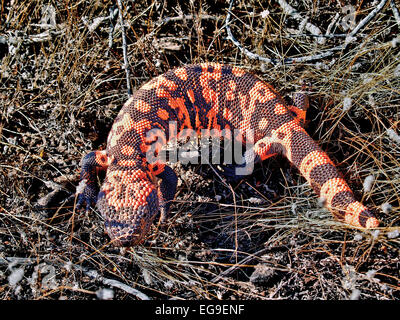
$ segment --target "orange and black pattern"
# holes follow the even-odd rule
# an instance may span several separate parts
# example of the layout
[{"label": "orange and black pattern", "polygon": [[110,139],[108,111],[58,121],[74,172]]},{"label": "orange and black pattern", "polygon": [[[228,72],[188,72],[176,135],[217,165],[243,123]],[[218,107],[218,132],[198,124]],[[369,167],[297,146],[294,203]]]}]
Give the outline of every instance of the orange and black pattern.
[{"label": "orange and black pattern", "polygon": [[[336,170],[335,165],[303,129],[308,102],[307,96],[302,93],[296,93],[293,98],[293,105],[288,106],[274,89],[251,74],[233,66],[211,63],[193,64],[171,70],[143,85],[124,105],[116,119],[107,140],[107,150],[91,152],[82,160],[81,180],[85,180],[87,188],[79,195],[78,204],[92,205],[97,201],[97,207],[105,219],[106,230],[115,245],[130,246],[141,242],[146,236],[155,217],[159,214],[165,218],[175,194],[177,178],[173,170],[163,163],[149,163],[146,159],[146,153],[152,147],[156,146],[155,153],[167,142],[185,129],[191,129],[197,132],[206,129],[212,130],[235,129],[240,131],[243,141],[253,140],[252,159],[263,160],[277,154],[284,154],[292,164],[296,166],[325,204],[337,218],[353,226],[365,228],[375,228],[379,223],[370,210],[354,199],[352,191]],[[105,180],[96,199],[96,177],[98,170],[107,170]],[[165,142],[149,134],[155,127],[165,133]],[[251,137],[247,133],[250,129],[253,133]]]}]

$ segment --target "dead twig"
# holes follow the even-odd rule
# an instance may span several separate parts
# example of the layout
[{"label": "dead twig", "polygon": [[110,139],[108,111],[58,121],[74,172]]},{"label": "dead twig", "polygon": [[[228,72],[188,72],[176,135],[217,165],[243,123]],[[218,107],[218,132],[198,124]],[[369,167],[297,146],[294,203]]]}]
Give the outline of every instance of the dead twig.
[{"label": "dead twig", "polygon": [[259,55],[251,52],[241,45],[239,41],[233,36],[230,26],[231,12],[233,5],[234,0],[231,0],[228,10],[228,12],[225,23],[225,28],[227,32],[228,35],[227,39],[231,41],[235,46],[239,48],[239,50],[243,52],[245,55],[251,59],[259,60],[263,62],[275,64],[279,63],[276,59],[272,59],[265,57]]},{"label": "dead twig", "polygon": [[[73,264],[68,265],[71,266],[75,269],[82,272],[94,280],[101,282],[105,285],[118,288],[142,300],[151,300],[150,297],[140,291],[125,284],[117,280],[113,279],[106,278],[102,276],[95,270],[90,269]],[[35,258],[13,257],[5,257],[0,259],[0,264],[14,265],[18,265],[22,264],[29,265],[39,262]],[[45,264],[54,265],[58,267],[63,267],[62,263],[58,263],[49,259],[44,259]]]},{"label": "dead twig", "polygon": [[113,6],[109,8],[109,18],[110,26],[108,44],[108,49],[106,53],[106,56],[108,56],[113,44],[113,37],[115,26],[115,20],[118,12],[118,8],[115,8],[115,6]]},{"label": "dead twig", "polygon": [[[318,60],[331,56],[337,51],[341,51],[345,49],[349,43],[351,43],[361,29],[366,26],[369,21],[384,7],[388,0],[382,0],[352,31],[347,35],[344,43],[332,48],[325,52],[314,55],[303,56],[301,57],[279,59],[263,57],[248,50],[241,45],[239,41],[235,39],[230,28],[231,11],[233,6],[234,0],[231,0],[226,19],[225,28],[228,34],[227,40],[228,39],[243,52],[248,58],[262,61],[263,62],[275,64],[285,64],[300,63]],[[285,0],[279,0],[280,3],[284,11],[292,15],[299,19],[301,18],[293,8],[287,4]],[[320,38],[324,37],[318,31],[310,25],[308,28],[312,33]]]},{"label": "dead twig", "polygon": [[128,97],[132,96],[132,90],[130,82],[130,72],[128,59],[127,54],[127,43],[126,39],[124,23],[122,11],[122,4],[121,0],[117,0],[118,7],[120,24],[121,26],[122,42],[123,56],[124,62],[123,67],[125,71],[126,76],[127,88]]},{"label": "dead twig", "polygon": [[31,44],[45,42],[50,41],[55,37],[60,35],[64,33],[64,31],[62,30],[57,30],[53,29],[51,30],[47,30],[38,34],[26,36],[12,36],[10,35],[0,36],[0,43],[2,43],[10,45],[17,45],[22,43],[25,44]]},{"label": "dead twig", "polygon": [[395,19],[397,23],[399,26],[400,28],[400,14],[398,9],[396,5],[394,0],[391,0],[390,3],[391,8]]},{"label": "dead twig", "polygon": [[282,9],[286,14],[290,15],[294,18],[300,22],[300,25],[304,25],[305,29],[312,34],[317,37],[317,42],[320,44],[324,44],[326,39],[322,37],[322,33],[320,29],[316,26],[308,22],[307,23],[308,17],[304,18],[292,7],[284,0],[280,0],[278,1]]},{"label": "dead twig", "polygon": [[256,258],[260,255],[267,251],[267,248],[264,248],[248,256],[232,266],[221,273],[216,277],[215,277],[210,281],[213,283],[217,282],[218,281],[222,278],[227,276],[237,269],[248,263],[252,260]]},{"label": "dead twig", "polygon": [[370,20],[374,17],[375,17],[378,12],[385,6],[388,0],[382,0],[375,8],[375,9],[370,12],[350,33],[348,37],[355,37],[358,32],[364,27],[365,27]]}]

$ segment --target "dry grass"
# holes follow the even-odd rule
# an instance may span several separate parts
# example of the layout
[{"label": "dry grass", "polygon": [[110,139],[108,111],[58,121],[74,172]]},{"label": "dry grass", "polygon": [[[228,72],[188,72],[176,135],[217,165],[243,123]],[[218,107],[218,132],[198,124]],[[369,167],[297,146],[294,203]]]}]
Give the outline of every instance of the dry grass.
[{"label": "dry grass", "polygon": [[[228,39],[224,25],[229,5],[224,1],[123,1],[132,85],[135,89],[149,79],[172,67],[187,63],[210,61],[230,63],[252,71],[275,86],[283,94],[294,92],[304,81],[313,85],[307,130],[334,159],[359,199],[378,212],[383,224],[377,233],[356,230],[334,221],[330,214],[318,204],[318,200],[303,178],[282,158],[265,161],[250,178],[229,187],[206,165],[174,165],[180,179],[177,198],[172,209],[172,217],[164,227],[153,230],[152,239],[134,250],[120,250],[109,245],[99,213],[78,214],[71,203],[62,202],[77,185],[79,161],[87,151],[105,147],[106,136],[117,113],[127,96],[119,24],[115,25],[113,47],[109,48],[109,20],[104,20],[96,27],[96,18],[108,16],[112,1],[59,2],[55,10],[45,10],[47,1],[1,1],[0,50],[0,213],[0,298],[5,299],[88,299],[105,297],[101,288],[112,287],[115,299],[136,299],[139,295],[111,285],[104,278],[117,280],[153,298],[271,299],[400,299],[399,248],[400,141],[393,133],[400,134],[400,55],[399,22],[395,19],[389,3],[356,35],[357,39],[323,59],[302,63],[273,65],[249,59]],[[275,59],[309,56],[325,52],[344,43],[346,31],[338,24],[333,25],[330,36],[322,44],[306,30],[299,31],[299,21],[285,14],[277,2],[240,1],[233,5],[230,27],[237,40],[251,52]],[[300,14],[325,32],[337,13],[339,23],[344,16],[338,2],[302,0],[292,4]],[[371,1],[356,1],[357,24],[372,10]],[[371,190],[363,190],[363,181],[373,175]]]}]

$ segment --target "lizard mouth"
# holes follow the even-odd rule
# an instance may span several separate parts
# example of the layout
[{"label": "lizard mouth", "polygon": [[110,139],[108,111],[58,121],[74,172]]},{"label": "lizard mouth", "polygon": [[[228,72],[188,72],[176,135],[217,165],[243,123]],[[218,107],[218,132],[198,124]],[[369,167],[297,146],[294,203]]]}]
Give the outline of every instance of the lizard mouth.
[{"label": "lizard mouth", "polygon": [[112,185],[110,189],[105,192],[100,192],[97,201],[97,207],[105,219],[105,228],[107,233],[111,239],[112,244],[116,246],[130,247],[139,244],[145,240],[150,230],[153,220],[159,212],[159,202],[156,187],[150,188],[148,181],[140,181],[130,184],[122,184],[117,188]]},{"label": "lizard mouth", "polygon": [[140,223],[138,224],[134,224],[130,222],[126,222],[117,220],[106,220],[105,225],[106,230],[111,239],[111,243],[116,246],[124,247],[128,247],[135,246],[139,244],[144,241],[148,233],[150,228],[150,224],[144,225]]}]

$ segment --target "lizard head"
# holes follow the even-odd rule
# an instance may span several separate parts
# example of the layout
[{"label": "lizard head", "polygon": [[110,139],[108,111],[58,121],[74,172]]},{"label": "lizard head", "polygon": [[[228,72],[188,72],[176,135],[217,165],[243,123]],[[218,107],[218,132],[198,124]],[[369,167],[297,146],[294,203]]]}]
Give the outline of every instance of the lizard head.
[{"label": "lizard head", "polygon": [[114,170],[108,172],[98,197],[97,206],[105,220],[105,227],[113,245],[126,247],[136,245],[143,241],[150,230],[153,221],[159,212],[158,186],[152,181],[144,171],[140,170],[128,171],[118,170]]}]

